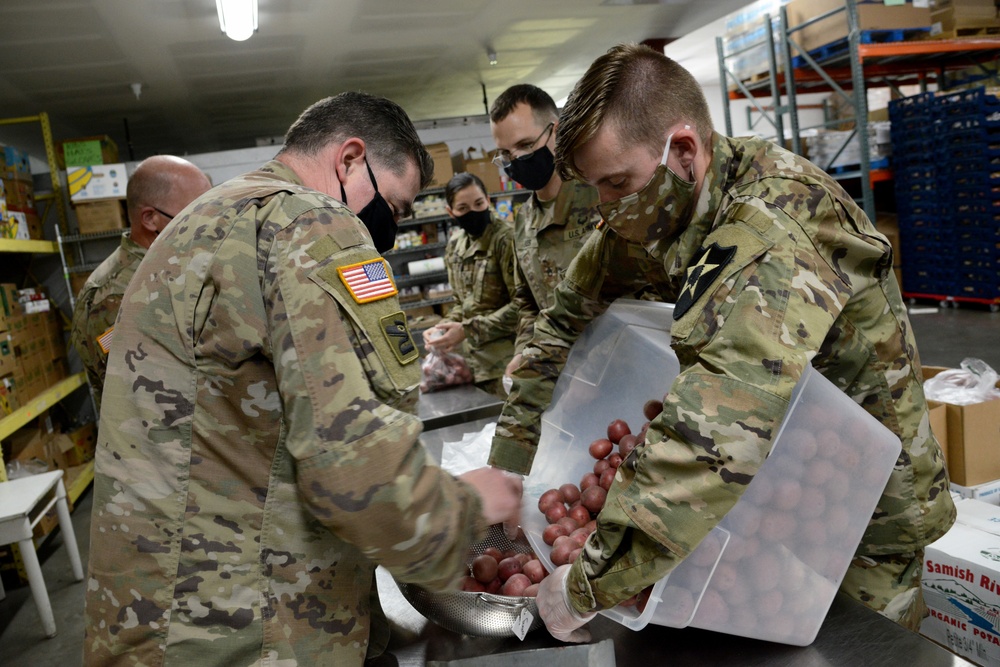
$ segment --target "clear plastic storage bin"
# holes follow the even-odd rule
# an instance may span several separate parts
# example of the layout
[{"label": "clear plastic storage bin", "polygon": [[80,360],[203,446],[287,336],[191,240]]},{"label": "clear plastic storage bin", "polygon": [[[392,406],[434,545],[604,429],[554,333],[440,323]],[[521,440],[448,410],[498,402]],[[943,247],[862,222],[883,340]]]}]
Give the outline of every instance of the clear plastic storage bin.
[{"label": "clear plastic storage bin", "polygon": [[[737,504],[700,545],[666,577],[655,584],[644,611],[620,606],[600,613],[634,630],[651,623],[673,627],[694,627],[795,645],[807,645],[814,640],[872,515],[901,450],[898,438],[810,366],[796,387],[770,455]],[[679,364],[669,345],[672,305],[620,299],[588,327],[572,350],[543,419],[539,448],[531,474],[525,481],[522,525],[535,552],[551,571],[550,548],[541,538],[547,522],[536,506],[541,493],[569,482],[576,484],[594,465],[587,448],[593,440],[605,436],[609,421],[623,417],[635,432],[645,420],[641,410],[645,401],[665,395],[679,371]]]}]

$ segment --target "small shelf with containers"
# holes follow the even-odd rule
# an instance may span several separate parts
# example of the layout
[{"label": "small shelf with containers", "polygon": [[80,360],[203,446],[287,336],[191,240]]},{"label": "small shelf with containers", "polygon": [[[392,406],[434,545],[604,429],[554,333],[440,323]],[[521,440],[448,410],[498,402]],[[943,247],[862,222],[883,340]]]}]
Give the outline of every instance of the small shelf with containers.
[{"label": "small shelf with containers", "polygon": [[515,186],[488,158],[468,159],[461,155],[452,156],[447,144],[440,143],[426,146],[435,163],[435,177],[430,187],[420,192],[414,203],[414,214],[412,218],[400,221],[395,247],[383,255],[392,267],[399,294],[400,306],[407,314],[411,330],[418,333],[436,324],[455,301],[443,257],[452,225],[445,209],[444,187],[457,171],[467,171],[479,177],[489,191],[489,196],[500,217],[513,223],[517,205],[531,194],[529,190],[508,188]]}]

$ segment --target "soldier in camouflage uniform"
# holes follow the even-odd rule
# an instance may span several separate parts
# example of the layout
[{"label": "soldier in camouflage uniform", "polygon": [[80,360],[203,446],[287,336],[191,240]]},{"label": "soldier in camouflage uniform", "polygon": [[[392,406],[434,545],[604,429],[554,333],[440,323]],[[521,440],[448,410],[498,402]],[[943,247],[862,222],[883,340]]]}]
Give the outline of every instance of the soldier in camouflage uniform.
[{"label": "soldier in camouflage uniform", "polygon": [[644,441],[621,465],[592,535],[579,558],[544,581],[538,596],[539,611],[553,635],[573,641],[585,637],[584,623],[594,611],[613,606],[660,579],[687,556],[736,503],[769,452],[797,380],[809,363],[901,438],[902,451],[841,590],[915,630],[924,609],[919,584],[924,547],[947,531],[955,519],[942,452],[930,429],[916,347],[892,268],[891,247],[845,191],[828,175],[804,159],[764,140],[728,138],[714,133],[703,93],[686,69],[644,46],[622,45],[599,58],[575,88],[563,112],[557,151],[560,167],[598,186],[605,223],[581,250],[556,293],[554,306],[541,313],[499,424],[490,462],[521,474],[530,470],[539,434],[539,421],[569,350],[588,322],[603,312],[610,302],[646,282],[675,307],[671,342],[682,367]]},{"label": "soldier in camouflage uniform", "polygon": [[502,398],[507,397],[501,381],[504,371],[514,354],[514,341],[518,319],[517,305],[513,303],[515,262],[511,227],[494,215],[485,186],[475,174],[463,172],[454,176],[445,187],[446,208],[456,227],[449,238],[444,256],[450,284],[455,293],[456,303],[441,323],[423,332],[424,342],[429,349],[450,350],[463,340],[467,351],[465,355],[477,386]]},{"label": "soldier in camouflage uniform", "polygon": [[456,479],[442,472],[419,443],[420,420],[398,408],[412,399],[419,376],[417,352],[380,249],[392,246],[397,219],[408,214],[417,190],[431,178],[432,164],[404,111],[390,101],[354,92],[316,102],[293,124],[277,157],[256,171],[226,182],[195,201],[162,232],[125,293],[109,360],[96,464],[86,615],[85,657],[88,664],[198,665],[358,665],[384,648],[387,637],[374,586],[374,568],[380,563],[401,580],[441,590],[462,575],[467,547],[492,523],[511,518],[519,502],[519,484],[501,471],[480,468]]},{"label": "soldier in camouflage uniform", "polygon": [[127,185],[126,199],[130,230],[123,233],[120,245],[89,277],[76,299],[70,340],[83,362],[99,411],[109,348],[122,296],[145,252],[159,233],[179,211],[211,187],[210,179],[198,168],[186,160],[173,156],[161,155],[146,159],[137,166]]},{"label": "soldier in camouflage uniform", "polygon": [[[533,191],[529,199],[520,206],[515,217],[514,242],[517,258],[515,305],[520,314],[516,350],[520,351],[530,338],[535,319],[539,311],[552,305],[552,294],[571,262],[600,218],[595,208],[598,202],[597,192],[593,187],[576,180],[563,180],[554,168],[553,151],[559,122],[555,103],[546,92],[531,84],[518,84],[507,89],[495,100],[490,110],[491,132],[499,150],[494,160],[516,182]],[[508,372],[517,366],[518,358],[514,358]]]}]

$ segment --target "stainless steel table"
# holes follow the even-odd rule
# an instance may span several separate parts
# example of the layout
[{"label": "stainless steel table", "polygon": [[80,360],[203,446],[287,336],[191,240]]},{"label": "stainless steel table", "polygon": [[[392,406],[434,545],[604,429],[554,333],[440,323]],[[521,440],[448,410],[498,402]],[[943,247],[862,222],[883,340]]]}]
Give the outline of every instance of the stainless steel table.
[{"label": "stainless steel table", "polygon": [[462,385],[452,388],[420,395],[418,402],[418,415],[422,421],[425,431],[429,431],[484,418],[499,416],[504,401],[472,385]]},{"label": "stainless steel table", "polygon": [[[600,615],[589,624],[594,642],[609,639],[613,640],[617,667],[677,665],[772,667],[899,667],[944,667],[973,664],[926,639],[897,625],[845,595],[838,594],[815,641],[808,647],[796,647],[690,628],[678,629],[650,625],[636,633]],[[385,569],[379,568],[377,575],[382,606],[393,627],[393,637],[388,654],[378,666],[398,664],[403,667],[422,667],[429,660],[442,661],[527,650],[563,646],[542,628],[529,634],[523,642],[513,638],[503,640],[462,636],[443,629],[425,619],[403,597]],[[459,441],[463,434],[480,430],[493,419],[483,418],[424,433],[420,438],[432,455],[439,458],[443,442]]]}]

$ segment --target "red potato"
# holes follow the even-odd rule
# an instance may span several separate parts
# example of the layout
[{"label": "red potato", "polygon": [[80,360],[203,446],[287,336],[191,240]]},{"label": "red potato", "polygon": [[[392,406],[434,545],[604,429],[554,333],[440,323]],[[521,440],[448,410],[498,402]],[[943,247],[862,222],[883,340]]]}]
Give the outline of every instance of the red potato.
[{"label": "red potato", "polygon": [[555,505],[563,503],[563,498],[561,492],[557,489],[551,489],[546,491],[539,497],[538,508],[543,514],[547,512],[548,509]]},{"label": "red potato", "polygon": [[663,402],[653,399],[646,402],[643,406],[643,414],[647,420],[651,421],[661,414],[663,407]]},{"label": "red potato", "polygon": [[484,549],[482,555],[487,555],[492,557],[498,562],[504,558],[500,550],[494,547],[489,547]]},{"label": "red potato", "polygon": [[599,484],[599,476],[596,474],[591,472],[584,475],[580,482],[581,496],[582,498],[582,492],[588,488]]},{"label": "red potato", "polygon": [[573,563],[579,556],[582,551],[582,548],[578,547],[572,550],[569,555],[567,563]]},{"label": "red potato", "polygon": [[553,505],[544,513],[548,524],[556,523],[567,515],[567,510],[564,504],[561,503]]},{"label": "red potato", "polygon": [[591,516],[589,510],[581,504],[577,504],[570,508],[568,513],[568,517],[574,520],[580,526],[586,525],[590,520]]},{"label": "red potato", "polygon": [[539,583],[534,583],[529,586],[523,591],[523,597],[537,597],[539,587]]},{"label": "red potato", "polygon": [[599,486],[605,490],[605,491],[609,490],[615,478],[616,472],[617,472],[615,468],[610,468],[604,471],[600,477]]},{"label": "red potato", "polygon": [[587,529],[588,533],[592,533],[597,530],[596,529],[596,519],[593,519],[585,525],[584,528]]},{"label": "red potato", "polygon": [[802,488],[801,498],[797,510],[800,517],[804,519],[815,519],[821,516],[825,512],[826,506],[826,497],[822,490],[812,486],[807,486]]},{"label": "red potato", "polygon": [[568,535],[557,538],[553,544],[553,549],[564,548],[571,550],[578,546],[576,542],[573,538]]},{"label": "red potato", "polygon": [[522,571],[525,564],[533,560],[534,556],[530,554],[524,553],[519,553],[513,557],[517,558],[521,563],[522,567]]},{"label": "red potato", "polygon": [[498,563],[498,574],[501,581],[505,582],[512,576],[522,572],[522,565],[520,560],[517,557],[513,556],[504,559]]},{"label": "red potato", "polygon": [[601,438],[592,442],[589,447],[589,454],[595,459],[602,459],[609,455],[613,449],[613,442],[609,439]]},{"label": "red potato", "polygon": [[611,468],[617,469],[620,465],[623,459],[622,455],[618,453],[613,453],[608,456],[608,461]]},{"label": "red potato", "polygon": [[[643,612],[648,602],[652,592],[652,586],[648,586],[639,593],[637,597],[637,607],[640,613]],[[693,599],[689,602],[686,600],[683,601],[685,607],[689,609],[693,607]],[[691,598],[690,592],[686,598]],[[675,607],[679,605],[675,602]]]},{"label": "red potato", "polygon": [[557,521],[556,523],[563,526],[568,530],[567,535],[568,534],[579,528],[581,524],[570,516],[565,516]]},{"label": "red potato", "polygon": [[775,485],[774,494],[772,498],[772,506],[780,510],[787,511],[795,509],[799,504],[802,498],[802,488],[798,481],[794,479],[780,479]]},{"label": "red potato", "polygon": [[558,488],[560,493],[561,493],[563,501],[568,504],[571,505],[578,502],[580,497],[580,489],[575,484],[567,483]]},{"label": "red potato", "polygon": [[478,581],[473,576],[467,576],[462,578],[460,585],[462,591],[479,593],[486,592],[486,588],[484,584]]},{"label": "red potato", "polygon": [[563,525],[557,523],[547,526],[542,535],[543,540],[547,545],[552,546],[557,538],[561,536],[566,536],[570,534]]},{"label": "red potato", "polygon": [[570,555],[573,549],[572,545],[566,544],[564,543],[552,549],[550,555],[553,565],[558,566],[566,564],[570,562]]},{"label": "red potato", "polygon": [[528,577],[522,573],[515,573],[503,585],[501,591],[503,595],[515,597],[522,597],[525,591],[532,583]]},{"label": "red potato", "polygon": [[498,562],[492,556],[486,555],[478,555],[472,562],[472,576],[478,581],[483,584],[487,584],[497,576],[498,572]]},{"label": "red potato", "polygon": [[638,436],[631,434],[627,434],[620,440],[618,447],[618,452],[623,459],[627,458],[629,454],[633,451],[636,446],[638,441]]},{"label": "red potato", "polygon": [[569,537],[575,541],[579,547],[583,547],[588,539],[591,532],[584,528],[580,528],[570,533]]},{"label": "red potato", "polygon": [[607,430],[608,439],[614,444],[618,444],[622,437],[627,434],[632,433],[627,423],[621,419],[616,419],[611,422],[608,427]]},{"label": "red potato", "polygon": [[796,531],[797,523],[793,514],[782,512],[772,511],[764,514],[761,519],[760,531],[760,535],[765,541],[774,542],[779,542],[783,541],[792,535]]},{"label": "red potato", "polygon": [[596,461],[594,465],[593,471],[595,475],[599,476],[606,470],[611,467],[610,461],[607,458]]},{"label": "red potato", "polygon": [[540,560],[534,559],[525,564],[522,571],[530,580],[532,584],[537,584],[541,582],[547,574],[543,565]]},{"label": "red potato", "polygon": [[581,500],[582,503],[591,513],[598,514],[603,507],[607,494],[606,490],[599,486],[593,486],[585,490],[582,495]]},{"label": "red potato", "polygon": [[488,584],[487,583],[485,592],[492,594],[498,594],[501,590],[503,583],[498,576]]}]

